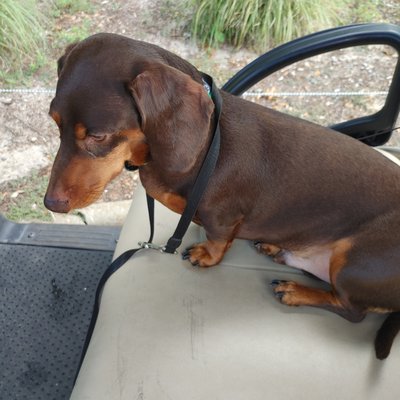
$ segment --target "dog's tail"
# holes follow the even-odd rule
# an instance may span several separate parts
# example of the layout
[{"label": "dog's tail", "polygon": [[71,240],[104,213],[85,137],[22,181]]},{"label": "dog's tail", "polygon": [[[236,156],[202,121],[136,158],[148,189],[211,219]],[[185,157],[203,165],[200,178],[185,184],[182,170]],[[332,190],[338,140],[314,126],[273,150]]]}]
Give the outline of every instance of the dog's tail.
[{"label": "dog's tail", "polygon": [[400,312],[392,312],[386,319],[377,333],[375,340],[375,347],[376,357],[381,360],[387,358],[389,354],[394,340],[396,336],[400,329]]}]

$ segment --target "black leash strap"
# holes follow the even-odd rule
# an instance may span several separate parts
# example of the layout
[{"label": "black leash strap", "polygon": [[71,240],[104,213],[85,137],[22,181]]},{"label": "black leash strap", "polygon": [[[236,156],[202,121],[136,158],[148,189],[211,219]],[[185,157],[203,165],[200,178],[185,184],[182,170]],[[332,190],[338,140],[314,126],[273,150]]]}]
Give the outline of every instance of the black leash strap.
[{"label": "black leash strap", "polygon": [[211,93],[211,97],[215,105],[215,110],[214,114],[215,120],[215,131],[208,151],[193,187],[188,197],[187,204],[178,223],[177,227],[173,235],[168,241],[165,247],[164,251],[168,253],[175,253],[176,249],[180,246],[182,239],[186,232],[194,216],[207,185],[210,177],[215,168],[218,158],[220,146],[220,128],[219,124],[220,120],[220,116],[222,109],[222,98],[214,82],[210,76],[203,74],[203,79],[210,83]]},{"label": "black leash strap", "polygon": [[[82,350],[78,368],[75,376],[74,383],[75,384],[88,348],[96,323],[100,307],[100,301],[103,289],[109,277],[121,267],[135,254],[139,251],[144,249],[146,247],[138,247],[140,248],[131,249],[126,251],[117,257],[107,268],[103,274],[98,284],[95,295],[95,300],[91,318],[85,340]],[[154,235],[154,199],[147,195],[147,203],[150,228],[150,236],[148,242],[151,243]]]},{"label": "black leash strap", "polygon": [[[193,187],[188,197],[187,204],[184,210],[173,235],[168,241],[165,246],[157,246],[152,243],[154,234],[154,199],[147,195],[147,203],[150,227],[150,236],[148,241],[139,243],[140,247],[126,251],[119,256],[111,263],[103,274],[99,282],[96,292],[94,305],[91,319],[83,347],[79,364],[74,381],[75,385],[78,376],[89,345],[96,323],[99,312],[101,295],[105,284],[110,276],[119,269],[135,254],[141,250],[151,248],[164,252],[173,254],[180,245],[183,237],[187,230],[193,218],[206,187],[210,177],[214,170],[218,159],[220,144],[220,129],[219,124],[222,107],[222,100],[219,92],[212,79],[209,75],[203,74],[203,79],[211,89],[210,95],[215,105],[215,110],[214,114],[215,122],[215,129],[213,137],[207,153]],[[133,166],[127,165],[127,169],[132,170],[137,169]]]}]

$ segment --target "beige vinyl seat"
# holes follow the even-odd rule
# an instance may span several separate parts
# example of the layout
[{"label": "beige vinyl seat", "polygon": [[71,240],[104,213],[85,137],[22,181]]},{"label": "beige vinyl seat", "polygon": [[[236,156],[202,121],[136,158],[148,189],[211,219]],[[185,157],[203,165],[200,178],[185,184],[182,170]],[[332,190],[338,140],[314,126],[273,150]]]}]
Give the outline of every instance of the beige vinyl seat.
[{"label": "beige vinyl seat", "polygon": [[[324,284],[305,276],[298,270],[275,264],[266,257],[258,254],[248,241],[237,240],[220,265],[207,269],[193,267],[178,255],[163,254],[154,250],[142,250],[111,277],[104,288],[98,321],[85,359],[72,395],[73,400],[236,400],[297,399],[339,400],[400,399],[400,342],[395,342],[388,360],[382,362],[375,359],[373,344],[376,331],[383,321],[384,316],[370,315],[361,323],[354,324],[326,311],[309,308],[292,308],[282,305],[274,298],[269,283],[274,279],[297,280],[317,287]],[[149,233],[144,189],[140,187],[137,191],[117,247],[116,256],[129,248],[137,247],[137,242],[147,240]],[[156,228],[155,243],[164,244],[175,229],[179,216],[156,203]],[[204,234],[201,228],[191,225],[180,250],[203,239]]]}]

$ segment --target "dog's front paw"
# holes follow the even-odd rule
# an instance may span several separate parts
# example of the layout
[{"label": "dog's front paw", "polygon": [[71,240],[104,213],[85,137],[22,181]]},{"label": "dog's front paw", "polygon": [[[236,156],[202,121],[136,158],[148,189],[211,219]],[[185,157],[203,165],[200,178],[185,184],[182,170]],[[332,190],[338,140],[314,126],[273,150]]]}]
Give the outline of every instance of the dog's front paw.
[{"label": "dog's front paw", "polygon": [[206,247],[201,244],[187,248],[182,254],[182,259],[187,260],[194,266],[206,267],[210,267],[218,263],[219,260],[215,260],[208,251]]},{"label": "dog's front paw", "polygon": [[219,263],[223,257],[227,247],[225,242],[224,244],[217,242],[208,241],[195,245],[188,248],[182,253],[182,258],[185,260],[189,260],[191,264],[195,266],[206,267],[210,267],[215,265]]}]

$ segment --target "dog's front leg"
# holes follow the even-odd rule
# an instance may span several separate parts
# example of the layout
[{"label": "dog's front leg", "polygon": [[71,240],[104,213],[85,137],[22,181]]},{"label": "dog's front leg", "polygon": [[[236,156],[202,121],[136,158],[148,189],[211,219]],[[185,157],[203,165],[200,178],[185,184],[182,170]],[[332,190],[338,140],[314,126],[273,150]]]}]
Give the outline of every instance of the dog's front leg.
[{"label": "dog's front leg", "polygon": [[228,227],[221,227],[219,224],[218,229],[208,229],[205,225],[207,240],[201,243],[193,245],[185,250],[182,254],[183,259],[190,261],[192,265],[203,267],[210,267],[219,263],[223,258],[226,251],[230,248],[238,230],[241,222],[241,221],[233,224]]},{"label": "dog's front leg", "polygon": [[233,240],[228,241],[224,240],[207,240],[207,241],[194,245],[186,249],[182,254],[182,258],[186,260],[187,259],[194,265],[202,267],[209,267],[218,264],[222,259],[225,253],[230,247]]}]

